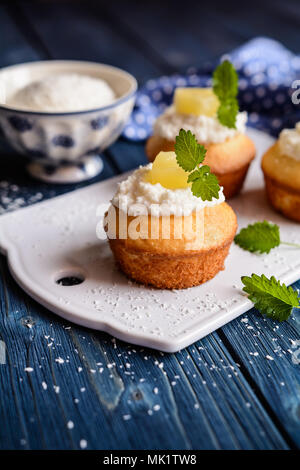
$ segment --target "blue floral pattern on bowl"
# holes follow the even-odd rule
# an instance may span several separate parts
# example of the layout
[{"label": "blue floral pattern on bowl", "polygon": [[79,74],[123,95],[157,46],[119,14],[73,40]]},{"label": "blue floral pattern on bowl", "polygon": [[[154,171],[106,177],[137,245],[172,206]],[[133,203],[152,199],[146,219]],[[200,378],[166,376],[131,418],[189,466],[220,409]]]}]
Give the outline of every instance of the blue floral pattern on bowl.
[{"label": "blue floral pattern on bowl", "polygon": [[[20,111],[16,113],[4,108],[0,109],[0,126],[4,136],[8,142],[14,149],[30,158],[42,159],[44,164],[51,163],[57,164],[63,159],[75,163],[88,154],[101,152],[119,137],[131,112],[134,100],[134,95],[126,101],[108,111],[99,114],[99,111],[93,111],[77,113],[68,113],[59,115],[51,114],[28,113]],[[26,115],[31,114],[29,119]]]},{"label": "blue floral pattern on bowl", "polygon": [[23,117],[21,117],[17,115],[13,115],[8,118],[8,120],[9,122],[14,129],[19,132],[24,132],[29,131],[32,129],[32,125],[30,121],[27,119]]},{"label": "blue floral pattern on bowl", "polygon": [[53,137],[52,141],[53,145],[62,147],[67,148],[74,147],[75,143],[74,139],[71,137],[67,135],[58,135],[54,137]]},{"label": "blue floral pattern on bowl", "polygon": [[98,116],[97,118],[93,119],[92,119],[90,123],[93,130],[98,130],[103,129],[108,123],[109,119],[110,118],[106,115],[102,116]]}]

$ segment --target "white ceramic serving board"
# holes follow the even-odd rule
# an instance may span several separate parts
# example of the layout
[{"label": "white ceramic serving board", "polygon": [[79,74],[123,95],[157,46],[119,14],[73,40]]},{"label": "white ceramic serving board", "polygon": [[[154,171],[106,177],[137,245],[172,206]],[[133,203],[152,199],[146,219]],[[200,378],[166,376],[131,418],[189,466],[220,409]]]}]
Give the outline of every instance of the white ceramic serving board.
[{"label": "white ceramic serving board", "polygon": [[[233,244],[226,262],[226,269],[206,284],[188,289],[172,291],[151,289],[131,282],[116,268],[107,242],[96,237],[96,226],[99,221],[97,210],[99,204],[108,203],[114,192],[117,184],[125,175],[114,178],[0,217],[0,249],[7,254],[10,271],[15,279],[28,294],[52,311],[71,322],[107,332],[125,341],[169,352],[174,352],[187,346],[232,320],[253,306],[242,291],[241,276],[253,273],[272,275],[289,284],[300,278],[300,250],[282,246],[273,250],[269,255],[249,254]],[[265,197],[260,163],[261,155],[273,141],[271,137],[258,131],[248,130],[256,144],[258,155],[250,170],[243,193],[230,203],[238,215],[239,228],[255,221],[267,219],[280,224],[282,240],[300,243],[300,226],[282,217],[270,208]],[[64,275],[82,275],[86,280],[81,284],[67,287],[56,284],[56,280]]]}]

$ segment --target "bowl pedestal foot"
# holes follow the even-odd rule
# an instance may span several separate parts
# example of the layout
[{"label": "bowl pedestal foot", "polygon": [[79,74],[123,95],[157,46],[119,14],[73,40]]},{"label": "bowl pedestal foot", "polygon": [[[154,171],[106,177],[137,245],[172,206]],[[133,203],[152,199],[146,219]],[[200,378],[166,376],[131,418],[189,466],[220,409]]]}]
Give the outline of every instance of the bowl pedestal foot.
[{"label": "bowl pedestal foot", "polygon": [[66,162],[65,164],[55,165],[50,164],[46,165],[39,162],[31,162],[27,167],[28,172],[35,178],[50,183],[56,183],[61,184],[82,182],[83,181],[88,180],[100,174],[103,169],[103,162],[100,156],[96,155],[89,155],[84,157],[78,162],[73,164]]}]

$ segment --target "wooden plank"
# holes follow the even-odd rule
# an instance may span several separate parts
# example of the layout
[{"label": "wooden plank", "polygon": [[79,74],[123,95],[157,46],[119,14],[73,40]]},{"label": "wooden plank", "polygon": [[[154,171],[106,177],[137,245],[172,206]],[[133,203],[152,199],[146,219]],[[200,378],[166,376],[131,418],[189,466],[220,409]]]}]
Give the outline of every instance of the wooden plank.
[{"label": "wooden plank", "polygon": [[[122,27],[126,26],[138,38],[149,46],[176,71],[183,70],[189,66],[198,66],[204,61],[216,58],[256,36],[269,36],[282,42],[294,52],[299,52],[300,37],[299,26],[299,6],[295,1],[284,2],[277,0],[271,3],[262,3],[258,0],[245,4],[242,8],[238,8],[234,2],[215,1],[213,9],[209,2],[204,3],[187,0],[184,4],[181,11],[169,2],[162,2],[154,0],[147,7],[144,3],[136,1],[133,9],[131,0],[117,0],[113,6],[105,3],[105,8],[109,9],[111,15],[116,23]],[[99,12],[103,9],[103,5],[97,2]]]},{"label": "wooden plank", "polygon": [[292,1],[284,2],[277,0],[267,3],[262,4],[259,0],[254,0],[253,2],[244,4],[242,9],[238,9],[233,6],[230,8],[223,2],[220,1],[218,5],[218,11],[221,22],[227,25],[227,27],[232,33],[240,36],[243,42],[257,36],[267,36],[279,41],[294,52],[299,53],[300,38],[299,25],[300,12],[299,5]]},{"label": "wooden plank", "polygon": [[[230,351],[241,365],[243,371],[252,385],[262,401],[272,409],[275,423],[280,423],[293,440],[295,446],[300,447],[300,416],[299,412],[300,406],[299,392],[300,386],[299,366],[300,354],[300,328],[299,315],[296,311],[288,321],[280,323],[265,319],[256,311],[252,309],[247,314],[223,327],[221,336],[225,341],[226,346],[230,343]],[[294,284],[294,288],[300,288],[300,281]]]},{"label": "wooden plank", "polygon": [[25,39],[22,33],[16,27],[12,19],[3,5],[0,5],[0,20],[1,24],[0,41],[0,66],[7,66],[22,61],[22,60],[31,61],[39,60],[39,55],[36,51]]},{"label": "wooden plank", "polygon": [[[200,2],[186,1],[181,11],[169,2],[154,1],[146,7],[142,2],[134,2],[134,8],[130,8],[131,2],[127,1],[117,0],[117,6],[105,4],[105,8],[109,10],[116,24],[122,26],[126,25],[127,29],[133,31],[138,40],[148,44],[161,58],[167,62],[174,72],[184,70],[189,66],[198,66],[204,61],[210,60],[240,44],[242,37],[238,34],[233,34],[222,22],[219,15],[212,9],[211,5]],[[99,14],[103,6],[96,2]],[[125,13],[130,9],[130,15]]]},{"label": "wooden plank", "polygon": [[134,169],[140,165],[144,165],[149,163],[144,150],[145,143],[144,142],[133,144],[129,142],[124,139],[120,139],[108,149],[106,153],[111,162],[114,161],[116,166],[119,172],[122,173]]},{"label": "wooden plank", "polygon": [[[100,449],[141,448],[155,449],[224,448],[230,449],[253,448],[288,448],[286,443],[264,410],[241,373],[234,374],[232,369],[237,370],[236,366],[227,350],[219,343],[216,334],[204,339],[189,351],[183,351],[175,355],[169,355],[133,347],[110,338],[105,334],[94,332],[72,325],[56,317],[27,297],[14,282],[8,273],[5,260],[1,256],[1,317],[1,336],[7,347],[8,364],[0,367],[2,382],[5,386],[5,394],[0,395],[0,407],[3,411],[0,441],[1,448],[80,448],[81,439],[87,440],[88,448]],[[232,372],[232,379],[226,384],[227,371]],[[15,398],[7,403],[7,396]],[[259,435],[265,435],[261,441]]]},{"label": "wooden plank", "polygon": [[[131,41],[122,35],[119,29],[105,21],[104,15],[105,11],[95,15],[91,9],[80,3],[72,3],[72,7],[67,3],[56,3],[54,7],[48,3],[35,4],[34,10],[30,4],[22,2],[19,6],[19,14],[24,14],[25,19],[47,46],[52,59],[69,59],[88,60],[110,64],[123,68],[134,75],[138,80],[142,82],[151,75],[159,75],[162,71],[146,57],[137,42],[132,48]],[[55,23],[55,34],[53,34],[53,27]]]}]

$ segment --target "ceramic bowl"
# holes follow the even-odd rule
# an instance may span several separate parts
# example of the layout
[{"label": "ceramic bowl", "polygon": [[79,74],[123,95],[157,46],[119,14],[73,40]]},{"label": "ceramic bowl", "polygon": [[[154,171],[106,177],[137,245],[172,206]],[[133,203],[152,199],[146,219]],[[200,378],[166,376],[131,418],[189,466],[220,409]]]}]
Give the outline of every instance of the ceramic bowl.
[{"label": "ceramic bowl", "polygon": [[93,177],[102,171],[103,164],[99,155],[119,137],[128,119],[134,105],[137,83],[134,77],[128,73],[115,67],[97,63],[77,61],[41,61],[16,65],[3,68],[0,72],[0,103],[4,103],[6,99],[20,89],[33,81],[41,79],[46,76],[61,73],[77,73],[87,75],[105,80],[115,92],[117,99],[110,105],[104,107],[75,112],[39,112],[14,109],[4,104],[0,104],[0,132],[6,141],[19,153],[30,159],[28,170],[35,177],[48,182],[62,183],[82,181]]}]

